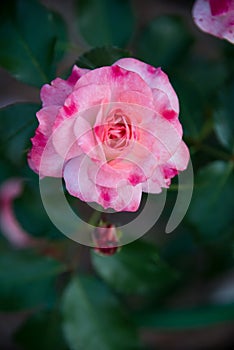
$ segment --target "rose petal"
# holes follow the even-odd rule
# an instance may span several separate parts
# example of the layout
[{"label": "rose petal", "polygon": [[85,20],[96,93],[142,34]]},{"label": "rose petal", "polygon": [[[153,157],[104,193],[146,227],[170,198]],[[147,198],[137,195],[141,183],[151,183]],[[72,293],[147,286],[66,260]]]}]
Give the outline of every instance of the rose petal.
[{"label": "rose petal", "polygon": [[110,89],[105,86],[92,85],[88,87],[82,87],[74,91],[66,100],[63,107],[60,109],[53,128],[54,133],[53,136],[53,143],[56,150],[64,159],[69,159],[80,155],[82,151],[86,153],[91,151],[90,146],[92,149],[97,145],[93,136],[92,126],[99,113],[100,107],[107,103],[110,97]]},{"label": "rose petal", "polygon": [[41,99],[43,103],[43,107],[49,106],[53,105],[62,106],[64,102],[67,97],[73,90],[74,86],[80,77],[88,72],[90,70],[78,68],[77,66],[74,66],[72,72],[70,76],[67,80],[64,80],[60,78],[57,78],[51,82],[51,85],[47,84],[44,85],[41,90]]},{"label": "rose petal", "polygon": [[187,168],[190,157],[189,151],[187,147],[183,141],[182,141],[174,154],[169,160],[167,163],[167,165],[171,168],[178,169],[176,170],[182,171],[186,169]]},{"label": "rose petal", "polygon": [[[98,85],[94,84],[89,86],[81,87],[73,92],[66,100],[63,107],[59,111],[58,115],[55,122],[54,129],[56,129],[65,119],[73,118],[76,114],[76,118],[82,113],[96,106],[100,106],[109,102],[111,97],[111,91],[109,87],[104,85]],[[95,114],[93,117],[93,124],[95,120]]]},{"label": "rose petal", "polygon": [[88,202],[98,202],[99,193],[93,183],[87,175],[88,173],[88,167],[91,161],[85,154],[80,156],[72,159],[67,162],[64,168],[63,176],[66,184],[66,188],[70,194],[81,199],[82,200]]},{"label": "rose petal", "polygon": [[109,87],[111,91],[111,101],[115,102],[119,100],[119,95],[126,91],[136,91],[141,93],[147,96],[152,96],[151,90],[144,80],[140,76],[134,72],[129,71],[122,68],[116,65],[109,67],[102,67],[89,72],[80,78],[75,86],[75,90],[83,86],[91,85],[95,84],[100,85],[105,85]]},{"label": "rose petal", "polygon": [[55,119],[58,113],[59,107],[57,106],[49,106],[43,108],[36,113],[37,118],[39,122],[39,125],[38,130],[42,133],[47,137],[50,137]]},{"label": "rose petal", "polygon": [[211,11],[212,16],[220,15],[222,14],[226,14],[231,8],[232,0],[209,0]]},{"label": "rose petal", "polygon": [[116,201],[112,204],[112,208],[118,212],[121,211],[126,211],[133,212],[137,211],[140,205],[142,194],[142,186],[143,185],[139,184],[135,186],[128,185],[124,186],[122,186],[117,188],[118,194]]},{"label": "rose petal", "polygon": [[161,193],[162,189],[162,188],[166,188],[168,187],[165,180],[164,174],[161,167],[159,166],[155,168],[153,173],[151,177],[146,181],[142,184],[142,188],[143,192],[156,194]]},{"label": "rose petal", "polygon": [[136,211],[138,208],[140,203],[142,190],[141,185],[133,186],[135,187],[129,185],[121,186],[123,184],[119,184],[119,187],[115,187],[109,188],[104,186],[100,186],[94,183],[87,175],[89,172],[89,166],[93,165],[91,160],[86,156],[82,156],[72,159],[65,165],[64,172],[64,178],[68,192],[74,196],[79,198],[84,201],[89,202],[95,202],[101,205],[105,208],[111,208],[117,211]]},{"label": "rose petal", "polygon": [[[40,173],[41,176],[51,176],[60,177],[63,165],[63,160],[57,153],[52,143],[50,136],[52,132],[52,127],[58,111],[59,106],[50,106],[42,108],[37,114],[37,117],[40,123],[33,138],[31,140],[32,144],[32,148],[28,155],[28,161],[29,165],[35,172]],[[43,154],[44,150],[45,151],[44,156]],[[42,154],[43,156],[43,161],[42,160]]]},{"label": "rose petal", "polygon": [[49,141],[38,129],[32,141],[32,148],[28,155],[28,162],[31,169],[38,173],[39,173],[40,177],[47,176],[58,177],[62,177],[62,171],[64,163],[64,159],[58,154],[54,148],[51,137]]},{"label": "rose petal", "polygon": [[156,167],[152,175],[146,182],[142,184],[143,190],[144,192],[153,193],[160,193],[163,188],[168,188],[171,182],[171,178],[177,175],[179,171],[185,170],[188,164],[190,156],[188,149],[184,142],[182,141],[174,154],[167,163]]},{"label": "rose petal", "polygon": [[169,110],[173,110],[175,112],[175,116],[177,116],[179,111],[179,105],[177,96],[174,90],[171,85],[167,76],[160,68],[155,68],[152,66],[133,58],[123,58],[113,63],[125,69],[136,73],[140,75],[143,80],[153,89],[159,90],[167,96],[169,101],[168,108]]},{"label": "rose petal", "polygon": [[116,160],[100,165],[97,163],[91,162],[88,168],[88,175],[92,182],[99,186],[110,188],[116,188],[124,186],[131,184],[132,186],[136,186],[137,184],[145,181],[146,177],[144,173],[140,167],[136,164],[130,162],[125,159],[114,159]]},{"label": "rose petal", "polygon": [[182,137],[181,130],[175,127],[174,124],[161,117],[160,115],[156,115],[154,119],[151,120],[151,122],[143,123],[140,126],[139,139],[139,143],[148,149],[155,157],[155,159],[158,159],[158,164],[165,162],[170,159],[175,152],[179,145]]},{"label": "rose petal", "polygon": [[[223,11],[223,15],[212,15],[210,5],[208,1],[204,0],[197,0],[194,5],[192,11],[194,20],[197,26],[203,31],[211,34],[220,38],[225,39],[234,44],[234,1],[232,0],[230,7],[228,12],[226,12],[226,7],[222,7],[218,12]],[[213,8],[214,13],[216,11],[214,7]]]}]

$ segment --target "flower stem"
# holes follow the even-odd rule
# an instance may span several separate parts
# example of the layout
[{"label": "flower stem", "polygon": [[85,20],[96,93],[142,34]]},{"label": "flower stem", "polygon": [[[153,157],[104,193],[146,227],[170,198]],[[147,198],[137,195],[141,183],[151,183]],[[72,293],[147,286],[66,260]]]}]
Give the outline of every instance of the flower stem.
[{"label": "flower stem", "polygon": [[94,210],[94,211],[91,216],[89,220],[89,224],[93,226],[97,227],[99,223],[101,218],[102,212],[97,210]]}]

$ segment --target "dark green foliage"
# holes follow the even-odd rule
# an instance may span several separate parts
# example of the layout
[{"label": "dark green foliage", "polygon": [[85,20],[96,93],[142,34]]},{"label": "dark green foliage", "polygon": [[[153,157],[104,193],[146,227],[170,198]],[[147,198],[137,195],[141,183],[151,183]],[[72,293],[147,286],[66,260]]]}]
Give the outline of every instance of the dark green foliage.
[{"label": "dark green foliage", "polygon": [[38,307],[43,307],[53,305],[55,298],[55,290],[54,286],[56,277],[64,270],[64,266],[51,258],[43,257],[32,252],[22,251],[24,252],[10,251],[1,249],[0,262],[1,269],[0,276],[1,283],[0,296],[0,309],[3,311],[12,311],[28,309]]},{"label": "dark green foliage", "polygon": [[[141,331],[159,334],[151,349],[161,348],[157,343],[162,331],[175,334],[199,329],[204,334],[208,328],[230,325],[234,322],[234,297],[226,293],[232,286],[230,280],[226,290],[221,282],[234,268],[234,221],[233,217],[234,177],[233,169],[234,165],[234,46],[204,34],[207,40],[201,43],[200,38],[187,24],[191,19],[190,8],[186,7],[188,18],[162,14],[144,24],[144,18],[136,18],[138,12],[132,10],[136,3],[125,0],[78,0],[74,2],[75,25],[82,37],[80,41],[91,46],[86,53],[81,46],[73,49],[84,53],[72,62],[83,68],[93,69],[110,65],[122,57],[135,57],[156,67],[160,66],[167,73],[178,96],[180,104],[180,118],[183,128],[185,141],[189,146],[194,169],[194,192],[187,214],[175,232],[168,235],[163,233],[175,200],[177,185],[175,180],[167,197],[166,206],[157,226],[152,228],[147,240],[141,239],[123,247],[113,256],[100,255],[69,240],[53,226],[46,214],[41,200],[37,174],[33,173],[27,164],[27,154],[37,125],[36,112],[41,108],[39,104],[24,102],[0,108],[0,184],[12,177],[23,178],[23,192],[12,202],[12,209],[16,219],[25,231],[40,242],[36,248],[19,250],[9,245],[3,231],[0,237],[0,308],[2,312],[28,312],[28,319],[15,331],[14,339],[21,350],[116,350],[149,350]],[[56,78],[56,69],[71,46],[67,39],[67,28],[62,18],[36,0],[2,1],[0,13],[0,66],[21,82],[38,87]],[[66,194],[75,212],[81,210],[85,219],[91,216],[92,208],[87,209],[87,205],[78,205],[75,197],[71,198]],[[126,212],[122,217],[126,222],[131,216]],[[222,293],[215,295],[216,288],[224,288]],[[60,75],[66,78],[67,66]],[[120,212],[116,217],[116,222],[122,218]]]},{"label": "dark green foliage", "polygon": [[157,248],[152,244],[151,244],[141,240],[123,247],[119,253],[113,256],[107,257],[98,255],[94,252],[92,255],[92,261],[95,269],[101,277],[117,291],[128,294],[146,294],[150,292],[159,293],[171,287],[178,277],[175,271],[161,260]]},{"label": "dark green foliage", "polygon": [[147,25],[144,29],[139,35],[136,48],[138,57],[143,60],[155,66],[159,66],[166,70],[171,69],[173,65],[178,63],[185,58],[183,57],[188,49],[191,43],[191,36],[182,20],[178,17],[168,16],[161,16],[163,17],[158,17]]},{"label": "dark green foliage", "polygon": [[134,17],[131,8],[130,0],[98,0],[100,1],[92,0],[77,0],[77,24],[80,31],[87,43],[93,46],[116,45],[121,47],[126,45],[133,33],[134,27]]},{"label": "dark green foliage", "polygon": [[10,72],[11,74],[22,82],[40,87],[44,83],[49,81],[54,77],[57,60],[61,59],[64,52],[64,46],[66,42],[66,36],[64,24],[60,17],[56,13],[50,12],[38,2],[33,0],[15,0],[8,2],[4,2],[1,9],[0,18],[1,22],[0,31],[0,65]]},{"label": "dark green foliage", "polygon": [[112,65],[114,62],[121,58],[130,56],[130,54],[128,50],[120,49],[116,47],[106,46],[102,47],[101,47],[93,49],[80,56],[76,62],[76,63],[79,67],[91,69],[97,68],[99,67]]},{"label": "dark green foliage", "polygon": [[82,278],[75,278],[71,280],[65,292],[62,306],[64,334],[71,349],[78,350],[89,349],[112,350],[124,349],[137,349],[138,347],[136,332],[127,314],[127,310],[122,307],[118,300],[104,284],[98,280],[87,276]]}]

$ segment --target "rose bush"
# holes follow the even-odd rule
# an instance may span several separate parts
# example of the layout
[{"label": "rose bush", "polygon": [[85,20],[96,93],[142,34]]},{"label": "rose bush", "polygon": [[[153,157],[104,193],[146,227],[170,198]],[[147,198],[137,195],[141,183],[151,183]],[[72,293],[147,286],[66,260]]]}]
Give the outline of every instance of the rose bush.
[{"label": "rose bush", "polygon": [[193,10],[193,14],[194,20],[198,27],[205,32],[209,33],[220,38],[225,39],[234,44],[234,0],[197,0],[194,5]]},{"label": "rose bush", "polygon": [[112,65],[92,70],[82,69],[74,66],[70,77],[66,80],[57,78],[49,85],[44,85],[41,90],[42,108],[37,114],[39,125],[32,140],[32,148],[29,154],[29,166],[41,176],[63,177],[68,191],[72,195],[86,202],[95,202],[106,208],[112,208],[117,211],[136,211],[140,204],[142,192],[157,193],[170,185],[171,178],[187,167],[189,156],[188,150],[182,139],[182,128],[178,119],[179,107],[177,96],[171,85],[167,76],[160,68],[155,68],[138,60],[131,58],[124,58],[119,60]]}]

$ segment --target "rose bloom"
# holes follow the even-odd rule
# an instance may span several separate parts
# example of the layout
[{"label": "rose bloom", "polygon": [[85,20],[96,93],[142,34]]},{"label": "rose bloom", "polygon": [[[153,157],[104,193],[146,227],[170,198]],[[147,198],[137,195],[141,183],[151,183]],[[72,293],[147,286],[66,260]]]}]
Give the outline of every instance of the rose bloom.
[{"label": "rose bloom", "polygon": [[203,31],[211,34],[220,38],[225,39],[234,44],[234,0],[197,0],[194,5],[193,10],[193,14],[194,20],[198,27]]},{"label": "rose bloom", "polygon": [[32,140],[32,148],[29,154],[29,166],[42,177],[47,176],[64,178],[67,191],[72,195],[86,202],[95,202],[106,208],[111,208],[117,211],[135,211],[139,208],[142,192],[155,193],[160,193],[163,188],[168,188],[172,178],[187,167],[189,156],[188,150],[182,139],[182,128],[178,119],[179,107],[177,96],[170,83],[166,74],[159,68],[155,68],[136,59],[130,58],[124,58],[119,60],[112,65],[92,70],[82,69],[74,65],[71,76],[66,80],[57,78],[49,85],[44,85],[41,90],[41,96],[43,107],[37,114],[39,125]]}]

